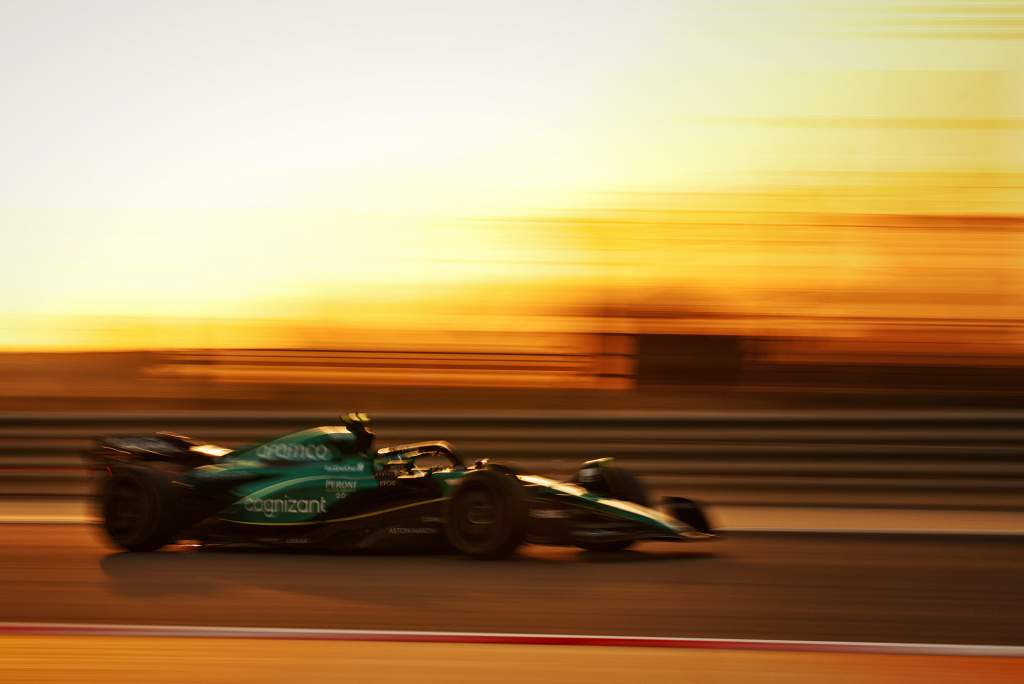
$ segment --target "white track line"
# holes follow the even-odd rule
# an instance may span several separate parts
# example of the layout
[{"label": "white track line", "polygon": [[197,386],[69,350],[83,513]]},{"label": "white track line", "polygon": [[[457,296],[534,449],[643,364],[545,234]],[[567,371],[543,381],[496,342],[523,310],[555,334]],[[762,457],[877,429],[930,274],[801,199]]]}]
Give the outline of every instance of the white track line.
[{"label": "white track line", "polygon": [[0,622],[0,636],[70,636],[227,638],[440,643],[629,647],[809,652],[831,652],[920,655],[1007,657],[1024,657],[1024,646],[788,640],[688,638],[672,637],[469,632],[327,629],[201,626],[99,624],[22,622]]},{"label": "white track line", "polygon": [[72,524],[76,525],[89,524],[96,522],[95,520],[87,518],[74,516],[34,517],[11,515],[0,516],[0,524],[55,524],[68,525]]}]

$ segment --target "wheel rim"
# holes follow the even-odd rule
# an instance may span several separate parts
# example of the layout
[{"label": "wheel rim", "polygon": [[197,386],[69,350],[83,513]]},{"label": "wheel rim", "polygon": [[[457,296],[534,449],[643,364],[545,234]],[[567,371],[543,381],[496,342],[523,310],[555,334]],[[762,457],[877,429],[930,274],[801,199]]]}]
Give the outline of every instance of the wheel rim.
[{"label": "wheel rim", "polygon": [[476,490],[465,494],[457,503],[455,514],[454,528],[459,538],[468,545],[475,547],[488,542],[493,539],[494,532],[501,523],[501,510],[495,506],[491,496],[485,490]]},{"label": "wheel rim", "polygon": [[118,538],[127,538],[135,535],[145,523],[148,502],[142,489],[139,485],[130,479],[114,483],[107,502],[107,507],[105,516],[107,527],[113,537]]}]

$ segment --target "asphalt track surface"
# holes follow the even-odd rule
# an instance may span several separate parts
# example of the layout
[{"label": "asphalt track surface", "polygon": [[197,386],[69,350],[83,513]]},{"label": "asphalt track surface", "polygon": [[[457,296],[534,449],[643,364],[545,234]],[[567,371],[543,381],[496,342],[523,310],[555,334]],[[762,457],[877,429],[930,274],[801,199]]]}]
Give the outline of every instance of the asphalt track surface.
[{"label": "asphalt track surface", "polygon": [[1024,539],[1018,537],[828,534],[736,534],[715,542],[687,544],[642,544],[634,552],[596,554],[561,548],[525,547],[515,559],[483,563],[458,556],[360,556],[201,550],[185,546],[150,554],[116,553],[106,545],[98,530],[88,525],[0,524],[0,621],[153,624],[634,635],[689,637],[1024,645]]}]

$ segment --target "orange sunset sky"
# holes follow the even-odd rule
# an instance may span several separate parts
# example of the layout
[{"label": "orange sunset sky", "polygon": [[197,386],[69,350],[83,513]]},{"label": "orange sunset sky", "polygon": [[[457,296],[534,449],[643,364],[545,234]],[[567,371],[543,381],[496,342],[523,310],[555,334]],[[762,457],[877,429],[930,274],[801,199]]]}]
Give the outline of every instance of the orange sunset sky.
[{"label": "orange sunset sky", "polygon": [[[1012,234],[935,238],[932,228],[910,231],[821,227],[820,215],[1013,215],[1024,210],[1024,6],[1013,2],[687,1],[478,3],[348,2],[171,3],[153,6],[110,0],[90,3],[14,3],[0,10],[0,52],[9,67],[0,76],[5,105],[0,110],[0,346],[42,348],[292,344],[319,326],[348,330],[354,338],[376,329],[469,330],[572,330],[597,307],[650,305],[652,301],[744,314],[811,307],[793,292],[839,292],[814,312],[910,316],[956,271],[957,289],[976,293],[961,305],[924,307],[927,316],[1015,317],[1022,242]],[[903,302],[889,306],[848,293],[903,291]]]}]

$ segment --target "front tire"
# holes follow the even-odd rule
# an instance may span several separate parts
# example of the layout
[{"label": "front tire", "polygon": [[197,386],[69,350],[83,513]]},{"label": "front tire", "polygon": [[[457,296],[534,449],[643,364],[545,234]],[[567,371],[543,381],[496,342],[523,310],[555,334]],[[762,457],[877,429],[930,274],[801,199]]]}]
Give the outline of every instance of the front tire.
[{"label": "front tire", "polygon": [[501,469],[475,471],[464,478],[448,502],[446,514],[446,530],[449,541],[459,551],[471,557],[482,559],[495,559],[509,556],[525,541],[528,521],[528,504],[526,492],[515,476]]},{"label": "front tire", "polygon": [[[589,463],[584,465],[599,469],[599,473],[582,482],[578,474],[576,480],[588,490],[596,494],[649,507],[649,499],[646,489],[639,479],[629,471],[609,463],[593,464]],[[577,540],[577,546],[589,551],[606,552],[622,551],[632,546],[635,540],[628,539],[618,540]]]},{"label": "front tire", "polygon": [[663,497],[665,507],[679,521],[702,533],[713,534],[712,526],[700,505],[693,501],[682,497]]},{"label": "front tire", "polygon": [[176,540],[176,535],[180,530],[179,500],[168,474],[142,467],[125,467],[116,469],[108,479],[101,497],[101,506],[104,528],[113,543],[123,549],[137,552],[154,551]]}]

